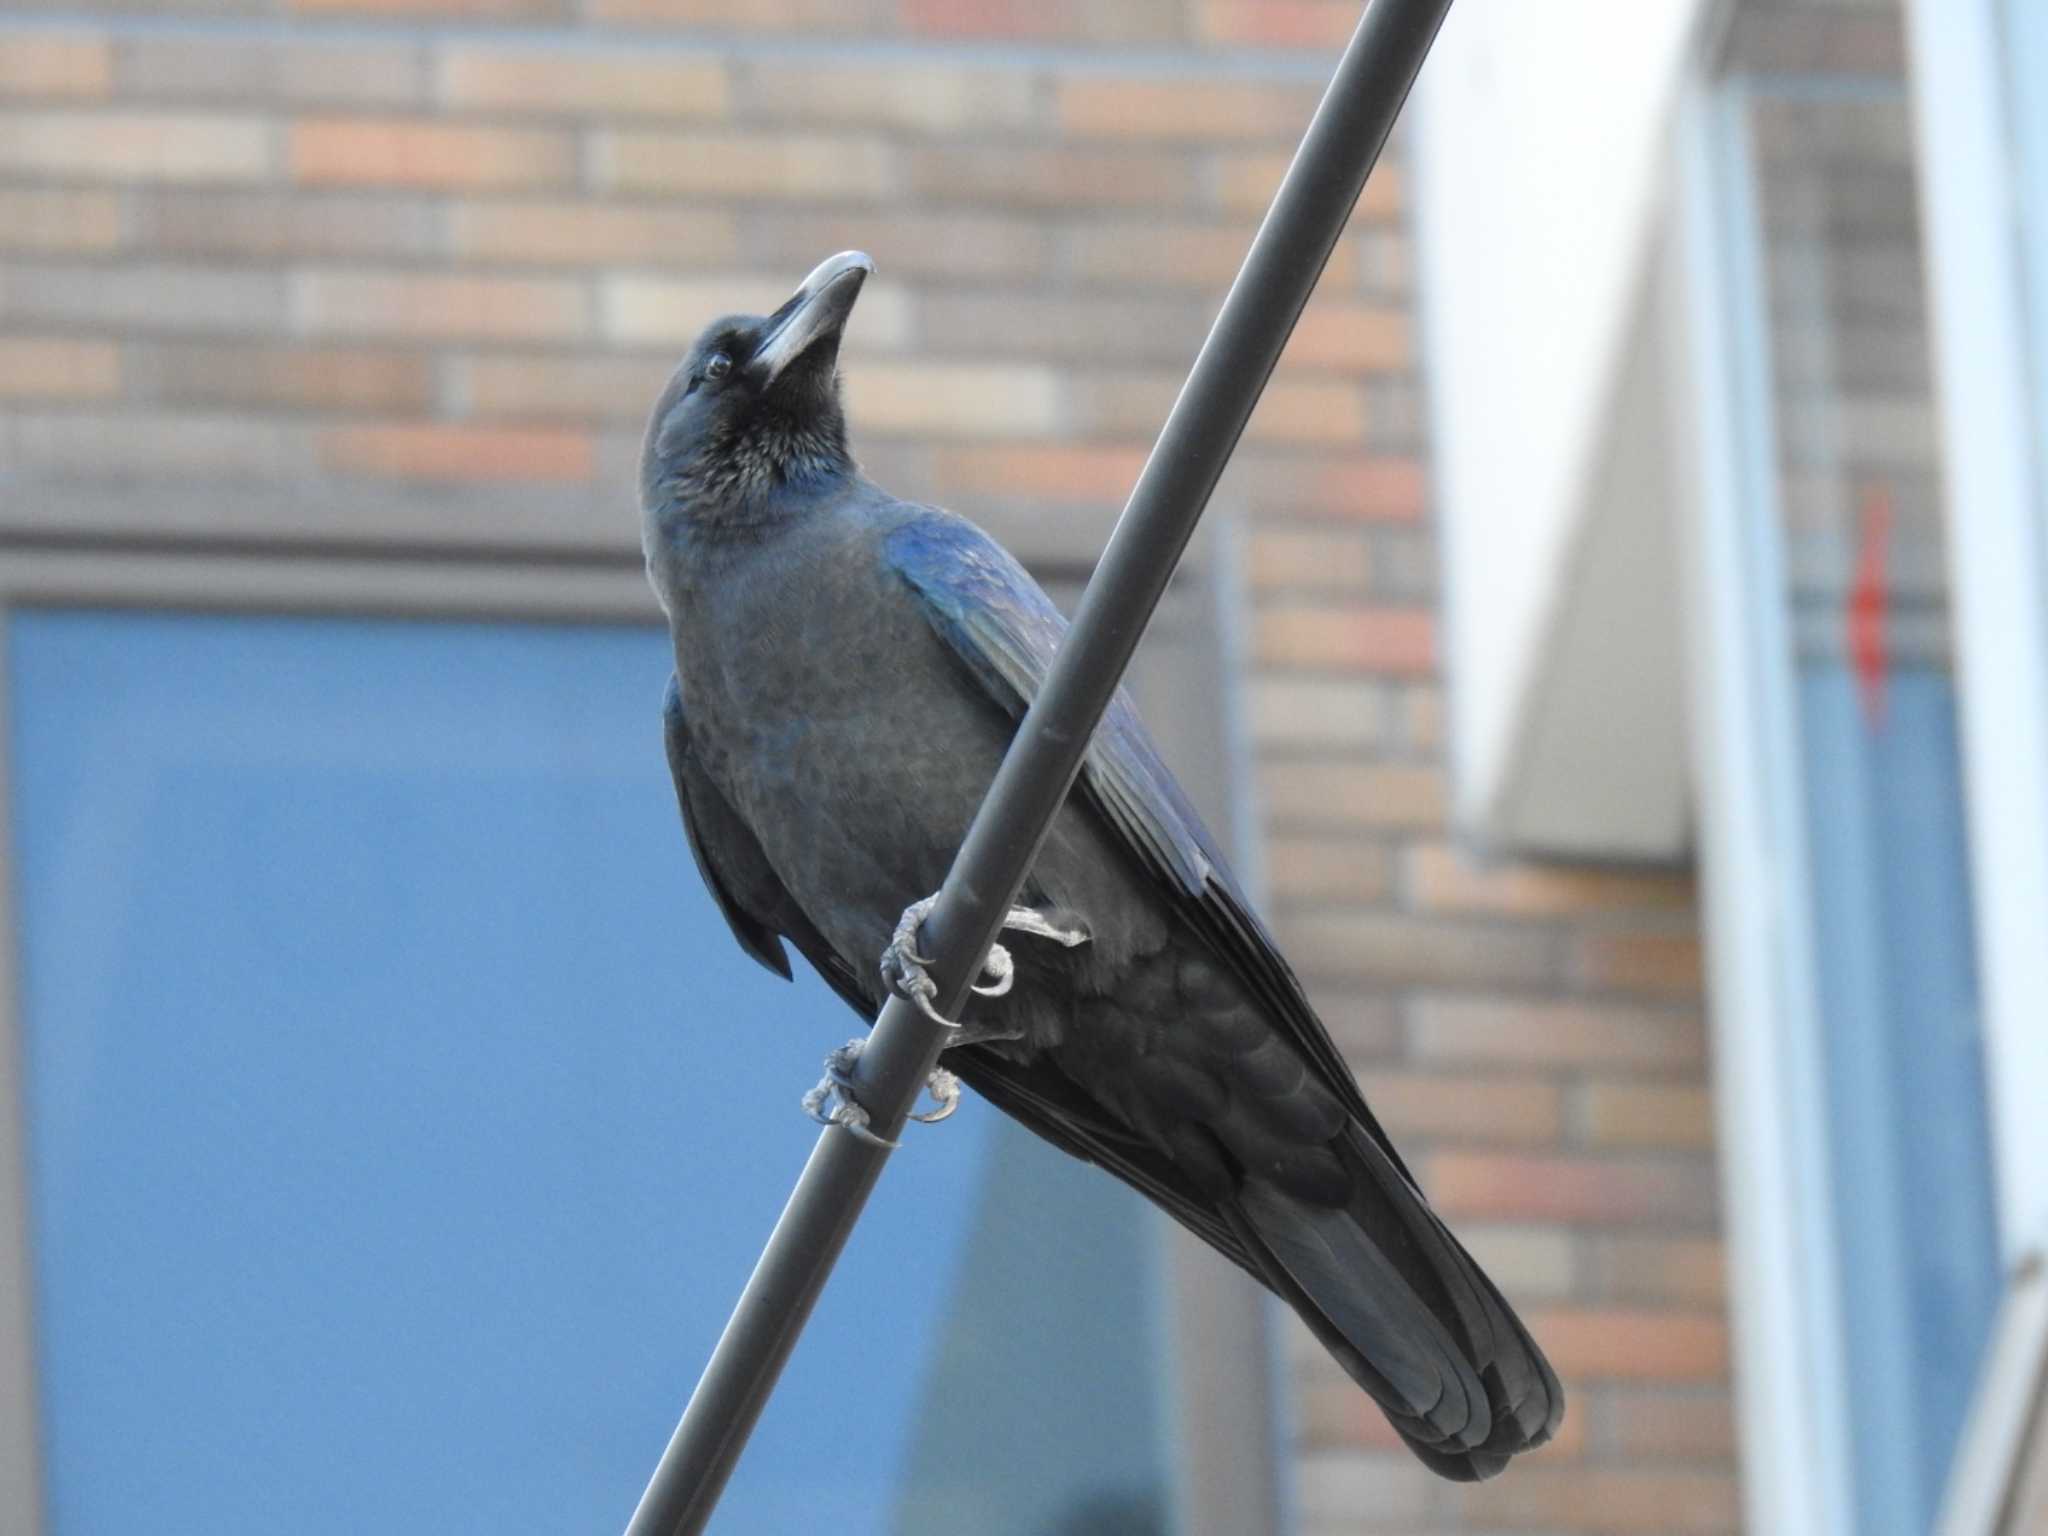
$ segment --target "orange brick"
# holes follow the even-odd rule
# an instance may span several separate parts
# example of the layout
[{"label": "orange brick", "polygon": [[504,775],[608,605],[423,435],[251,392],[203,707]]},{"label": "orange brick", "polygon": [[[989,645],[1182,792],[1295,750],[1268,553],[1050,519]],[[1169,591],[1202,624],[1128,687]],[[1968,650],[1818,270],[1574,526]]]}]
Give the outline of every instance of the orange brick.
[{"label": "orange brick", "polygon": [[1446,805],[1445,776],[1435,767],[1386,762],[1361,762],[1347,758],[1334,761],[1269,760],[1261,765],[1260,780],[1269,821],[1280,826],[1346,827],[1364,829],[1433,829],[1442,826]]},{"label": "orange brick", "polygon": [[280,327],[286,312],[281,278],[268,271],[162,263],[123,263],[116,265],[14,265],[5,276],[5,305],[13,318],[47,321],[51,327],[80,327],[100,331],[119,329],[154,332],[259,331]]},{"label": "orange brick", "polygon": [[1401,739],[1411,750],[1424,753],[1436,753],[1443,744],[1443,700],[1440,688],[1411,684],[1400,688],[1396,714],[1401,723]]},{"label": "orange brick", "polygon": [[[1184,380],[1187,361],[1193,357],[1206,333],[1209,316],[1199,304],[1038,291],[1001,292],[924,284],[919,296],[921,331],[933,349],[969,356],[1065,357],[1093,368],[1112,365],[1101,377],[1117,388],[1131,384],[1133,365],[1161,358],[1173,367],[1137,377],[1137,387],[1147,393],[1161,383]],[[1147,419],[1144,434],[1150,438],[1159,416]]]},{"label": "orange brick", "polygon": [[289,406],[389,413],[426,412],[434,402],[435,366],[429,355],[413,352],[163,342],[148,349],[145,358],[152,383],[145,392],[176,404],[237,405],[266,409]]},{"label": "orange brick", "polygon": [[1399,1022],[1388,998],[1371,990],[1333,990],[1326,985],[1318,988],[1313,1004],[1344,1059],[1350,1062],[1383,1061],[1395,1055],[1399,1040]]},{"label": "orange brick", "polygon": [[1179,39],[1181,0],[1122,0],[1112,5],[1095,0],[901,0],[901,23],[908,32],[946,37],[995,38],[1069,38],[1100,42],[1165,42]]},{"label": "orange brick", "polygon": [[[1120,220],[1081,225],[1061,232],[1062,266],[1077,277],[1095,282],[1196,288],[1218,292],[1225,288],[1241,266],[1256,227],[1251,221],[1199,224]],[[1349,276],[1325,272],[1325,281],[1349,282]],[[1347,252],[1347,267],[1356,263]]]},{"label": "orange brick", "polygon": [[1587,1140],[1594,1146],[1710,1149],[1715,1141],[1711,1097],[1703,1087],[1606,1081],[1596,1081],[1586,1084],[1582,1100],[1582,1122]]},{"label": "orange brick", "polygon": [[122,236],[120,195],[112,191],[26,188],[0,188],[0,250],[47,253],[110,251],[120,244]]},{"label": "orange brick", "polygon": [[897,0],[588,0],[589,15],[596,20],[730,31],[799,33],[815,36],[890,30]]},{"label": "orange brick", "polygon": [[449,208],[450,236],[455,254],[470,260],[577,266],[677,266],[691,268],[727,264],[738,255],[736,220],[729,211],[580,201],[459,201]]},{"label": "orange brick", "polygon": [[1023,148],[1010,144],[995,146],[968,144],[920,144],[909,157],[909,188],[920,198],[935,201],[1056,208],[1064,212],[1078,206],[1157,207],[1192,203],[1197,191],[1196,169],[1184,155],[1148,151],[1089,147]]},{"label": "orange brick", "polygon": [[1342,49],[1359,23],[1360,9],[1348,0],[1203,0],[1198,13],[1199,36],[1212,43],[1287,48]]},{"label": "orange brick", "polygon": [[1318,92],[1293,86],[1249,81],[1090,77],[1064,79],[1058,85],[1057,108],[1061,131],[1070,136],[1195,141],[1250,139],[1297,140],[1313,114]]},{"label": "orange brick", "polygon": [[1384,299],[1408,299],[1413,294],[1414,252],[1405,231],[1386,227],[1369,226],[1350,243],[1355,253],[1358,290]]},{"label": "orange brick", "polygon": [[1452,846],[1437,842],[1411,846],[1404,855],[1406,884],[1413,903],[1424,910],[1490,911],[1526,915],[1567,915],[1577,912],[1640,908],[1686,910],[1691,905],[1692,885],[1689,876],[1621,873],[1617,871],[1524,864],[1483,865]]},{"label": "orange brick", "polygon": [[1385,733],[1383,700],[1371,686],[1355,680],[1332,680],[1256,674],[1249,683],[1249,715],[1253,740],[1266,747],[1362,747],[1382,741]]},{"label": "orange brick", "polygon": [[1281,511],[1298,511],[1365,521],[1412,522],[1420,518],[1426,503],[1426,478],[1419,459],[1320,452],[1312,457],[1285,456],[1248,444],[1234,458],[1227,475],[1236,495],[1265,514]]},{"label": "orange brick", "polygon": [[1314,303],[1305,311],[1283,355],[1281,367],[1339,368],[1366,371],[1406,371],[1414,366],[1412,328],[1407,310],[1387,306],[1350,304],[1327,301]]},{"label": "orange brick", "polygon": [[1411,521],[1419,518],[1426,501],[1426,478],[1419,459],[1376,457],[1349,461],[1330,459],[1318,461],[1308,479],[1306,500],[1312,505],[1325,506],[1357,519]]},{"label": "orange brick", "polygon": [[308,185],[382,185],[412,187],[535,187],[573,183],[578,173],[577,143],[569,133],[554,130],[477,127],[427,119],[314,117],[297,120],[290,129],[290,162],[295,180]]},{"label": "orange brick", "polygon": [[600,420],[634,424],[643,423],[674,365],[668,360],[606,356],[570,356],[491,353],[466,360],[460,367],[460,396],[468,401],[471,412],[481,418]]},{"label": "orange brick", "polygon": [[117,393],[121,384],[117,351],[112,343],[74,339],[0,336],[0,398],[15,400],[101,400]]},{"label": "orange brick", "polygon": [[299,325],[310,333],[333,335],[410,335],[441,338],[543,339],[581,335],[589,329],[587,299],[581,284],[555,279],[491,278],[371,271],[317,270],[300,272],[294,278],[293,309]]},{"label": "orange brick", "polygon": [[[1185,380],[1185,373],[1160,370],[1133,371],[1088,369],[1070,374],[1072,408],[1070,437],[1137,442],[1152,440],[1166,419]],[[1013,349],[1000,346],[992,349],[999,353]]]},{"label": "orange brick", "polygon": [[1577,1003],[1558,1003],[1475,996],[1432,996],[1415,999],[1410,1005],[1409,1032],[1411,1047],[1420,1059],[1447,1062],[1519,1062],[1557,1066],[1609,1065],[1643,1069],[1698,1071],[1704,1060],[1704,1029],[1697,1014]]},{"label": "orange brick", "polygon": [[396,17],[429,17],[480,20],[526,20],[567,19],[574,11],[572,0],[286,0],[291,11],[322,16],[347,13]]},{"label": "orange brick", "polygon": [[968,131],[985,134],[997,129],[1032,127],[1038,123],[1040,95],[1035,71],[1028,66],[981,69],[947,66],[924,60],[914,64],[861,63],[837,55],[829,61],[811,64],[783,57],[754,64],[743,73],[738,94],[744,116],[761,121],[877,126],[937,133]]},{"label": "orange brick", "polygon": [[328,471],[424,480],[498,481],[503,480],[574,481],[590,480],[594,471],[594,448],[588,433],[558,430],[516,430],[435,424],[341,427],[321,434],[320,459]]},{"label": "orange brick", "polygon": [[1556,966],[1554,947],[1547,934],[1492,925],[1418,920],[1409,916],[1370,909],[1348,911],[1323,909],[1275,914],[1283,950],[1300,973],[1320,983],[1329,982],[1387,987],[1405,984],[1443,984],[1452,980],[1508,986],[1542,986],[1552,984]]},{"label": "orange brick", "polygon": [[[1221,155],[1214,164],[1213,179],[1216,199],[1223,209],[1236,213],[1263,212],[1270,204],[1291,159],[1292,150]],[[1355,217],[1366,220],[1383,221],[1396,217],[1402,209],[1404,194],[1401,167],[1384,159],[1373,172],[1360,196]]]},{"label": "orange brick", "polygon": [[1378,842],[1322,836],[1306,837],[1281,835],[1268,838],[1264,852],[1268,882],[1275,902],[1282,905],[1317,899],[1364,905],[1381,900],[1389,890],[1391,863],[1387,848]]},{"label": "orange brick", "polygon": [[610,49],[474,43],[451,45],[440,55],[440,98],[452,108],[527,113],[551,112],[607,116],[722,117],[727,111],[731,93],[725,65],[715,57]]},{"label": "orange brick", "polygon": [[369,194],[359,191],[282,193],[276,188],[219,190],[161,187],[131,192],[129,242],[138,248],[184,254],[226,255],[271,267],[282,266],[284,257],[363,258],[402,261],[438,261],[445,254],[441,210],[416,193]]},{"label": "orange brick", "polygon": [[1435,617],[1425,609],[1284,603],[1261,607],[1255,615],[1253,656],[1262,664],[1284,667],[1326,668],[1401,676],[1432,676],[1437,669]]},{"label": "orange brick", "polygon": [[1269,383],[1247,427],[1246,439],[1258,443],[1337,444],[1356,443],[1364,437],[1367,423],[1366,397],[1357,384],[1348,381],[1275,378]]},{"label": "orange brick", "polygon": [[67,402],[61,409],[42,411],[22,407],[11,411],[10,467],[23,472],[104,480],[112,476],[151,486],[171,477],[304,480],[311,472],[304,429],[294,423],[237,414],[155,414],[128,409],[92,410]]},{"label": "orange brick", "polygon": [[895,278],[922,275],[957,282],[986,277],[1040,277],[1053,269],[1052,236],[1044,220],[981,214],[970,211],[924,213],[892,210],[888,220],[878,220],[861,210],[759,205],[747,209],[741,219],[743,247],[753,265],[787,262],[793,252],[862,249],[875,258],[881,271]]},{"label": "orange brick", "polygon": [[1593,1225],[1633,1225],[1654,1222],[1669,1226],[1710,1226],[1715,1218],[1716,1190],[1711,1168],[1690,1163],[1628,1162],[1565,1156],[1443,1151],[1426,1158],[1422,1181],[1437,1209],[1446,1215]]},{"label": "orange brick", "polygon": [[1595,1293],[1622,1302],[1722,1304],[1726,1297],[1725,1255],[1718,1239],[1687,1239],[1626,1234],[1605,1235],[1590,1247],[1588,1271]]},{"label": "orange brick", "polygon": [[1063,417],[1063,393],[1057,373],[1045,367],[951,364],[921,358],[908,364],[862,363],[846,368],[848,410],[866,432],[927,437],[1041,437],[1055,435]]},{"label": "orange brick", "polygon": [[1712,1473],[1676,1469],[1647,1471],[1560,1466],[1518,1466],[1510,1476],[1449,1490],[1449,1496],[1470,1524],[1491,1529],[1566,1530],[1609,1536],[1727,1536],[1741,1525],[1739,1490],[1732,1472]]},{"label": "orange brick", "polygon": [[[713,317],[730,312],[770,313],[785,300],[803,274],[795,270],[782,279],[764,275],[678,279],[622,275],[606,276],[600,287],[601,320],[607,336],[632,344],[690,342]],[[910,330],[909,305],[902,290],[872,279],[865,285],[849,329],[849,345],[864,350],[898,348],[906,341]]]},{"label": "orange brick", "polygon": [[1383,1070],[1360,1074],[1360,1083],[1385,1128],[1405,1147],[1407,1137],[1475,1144],[1540,1144],[1556,1140],[1563,1124],[1563,1092],[1557,1084],[1535,1077],[1492,1077]]},{"label": "orange brick", "polygon": [[841,136],[611,131],[593,137],[592,172],[600,185],[622,189],[755,199],[794,199],[842,202],[880,200],[892,192],[894,163],[890,146],[879,140]]},{"label": "orange brick", "polygon": [[1246,543],[1247,573],[1252,586],[1261,592],[1279,589],[1362,592],[1371,581],[1371,560],[1367,539],[1347,530],[1290,529],[1255,526]]},{"label": "orange brick", "polygon": [[106,181],[247,182],[266,178],[272,165],[270,127],[255,117],[225,115],[43,111],[0,114],[0,172]]},{"label": "orange brick", "polygon": [[1563,1299],[1573,1295],[1577,1284],[1579,1235],[1565,1228],[1466,1221],[1459,1224],[1458,1237],[1482,1268],[1520,1306],[1540,1298]]},{"label": "orange brick", "polygon": [[1598,931],[1579,935],[1574,946],[1574,973],[1587,986],[1686,996],[1697,995],[1701,988],[1701,949],[1697,933],[1614,932]]},{"label": "orange brick", "polygon": [[41,33],[11,30],[0,50],[0,97],[29,98],[97,98],[107,95],[111,79],[111,51],[105,38],[53,32]]},{"label": "orange brick", "polygon": [[1630,1458],[1677,1458],[1686,1460],[1732,1462],[1736,1454],[1732,1404],[1725,1390],[1678,1391],[1648,1387],[1616,1387],[1603,1406],[1616,1448]]},{"label": "orange brick", "polygon": [[229,32],[214,28],[191,33],[124,31],[115,57],[117,93],[142,100],[203,100],[243,106],[266,100],[321,102],[330,106],[413,107],[427,99],[426,51],[409,39],[295,34],[283,28],[236,28]]},{"label": "orange brick", "polygon": [[1610,1380],[1724,1380],[1728,1374],[1728,1326],[1720,1314],[1663,1310],[1551,1308],[1529,1312],[1524,1319],[1561,1376]]},{"label": "orange brick", "polygon": [[936,479],[944,493],[1064,502],[1122,504],[1135,481],[1147,454],[1141,448],[1035,445],[942,450],[938,457]]}]

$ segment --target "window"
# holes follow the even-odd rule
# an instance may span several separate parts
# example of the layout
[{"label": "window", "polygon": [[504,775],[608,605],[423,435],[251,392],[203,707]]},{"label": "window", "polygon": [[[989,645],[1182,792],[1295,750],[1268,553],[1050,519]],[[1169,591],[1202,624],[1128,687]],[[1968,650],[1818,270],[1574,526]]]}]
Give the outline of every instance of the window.
[{"label": "window", "polygon": [[[856,1023],[808,973],[790,988],[741,955],[697,880],[677,822],[658,737],[666,637],[642,627],[205,616],[20,609],[7,624],[7,705],[22,1090],[44,1532],[553,1531],[618,1525],[628,1512],[812,1141],[794,1100]],[[972,1102],[892,1164],[728,1493],[721,1521],[735,1530],[1146,1532],[1171,1528],[1167,1349],[1156,1218],[1134,1197]]]},{"label": "window", "polygon": [[[2033,0],[2003,0],[2005,36],[2003,58],[2008,73],[2004,95],[2020,193],[2015,200],[2018,255],[2022,278],[2022,304],[2028,325],[2035,436],[2035,512],[2039,522],[2044,561],[2048,561],[2048,101],[2039,84],[2048,74],[2048,10]],[[2043,565],[2040,591],[2048,595],[2048,562]]]},{"label": "window", "polygon": [[1777,526],[1790,610],[1798,739],[1791,749],[1802,780],[1847,1382],[1861,1531],[1919,1532],[1931,1525],[1998,1299],[2000,1285],[1949,616],[1943,519],[1908,108],[1902,89],[1751,82],[1748,129],[1765,309],[1755,317],[1771,364]]}]

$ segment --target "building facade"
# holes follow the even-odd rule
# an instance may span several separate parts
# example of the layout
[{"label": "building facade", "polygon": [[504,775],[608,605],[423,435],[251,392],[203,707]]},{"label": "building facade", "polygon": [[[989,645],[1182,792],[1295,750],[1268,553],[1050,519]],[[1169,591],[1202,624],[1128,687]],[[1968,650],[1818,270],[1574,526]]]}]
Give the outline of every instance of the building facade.
[{"label": "building facade", "polygon": [[[1127,493],[1356,16],[1343,0],[141,0],[21,7],[0,18],[0,593],[5,606],[1,1181],[0,1524],[50,1535],[153,1529],[310,1528],[534,1528],[624,1518],[810,1139],[794,1102],[847,1024],[827,995],[755,974],[696,890],[663,782],[654,712],[669,659],[640,569],[633,475],[645,412],[683,346],[717,313],[771,308],[820,256],[857,246],[877,258],[844,357],[856,453],[883,484],[974,516],[1071,596]],[[2044,242],[1953,254],[1921,173],[1937,131],[1912,105],[1932,23],[1884,4],[1649,6],[1629,39],[1585,4],[1530,42],[1512,4],[1463,1],[1233,464],[1134,677],[1143,707],[1244,869],[1387,1129],[1558,1365],[1572,1405],[1557,1443],[1478,1488],[1435,1481],[1302,1329],[1110,1186],[980,1116],[913,1136],[741,1472],[727,1529],[791,1530],[826,1508],[858,1530],[1531,1533],[1926,1530],[1962,1443],[2002,1488],[1997,1429],[1966,1429],[1992,1329],[2030,1348],[2004,1281],[2028,1247],[2022,1003],[2045,802],[1981,776],[2041,750],[2042,518]],[[2033,597],[1960,591],[1953,398],[1967,261],[2012,257],[2026,451],[1986,449],[2037,564],[1982,554]],[[1971,0],[2001,59],[2048,58],[2023,1]],[[2002,85],[1985,107],[2048,211],[2048,155]],[[1859,1418],[1868,1360],[1932,1422]],[[2018,624],[1994,677],[1962,630]],[[1568,61],[1644,87],[1571,92]],[[1845,1271],[1890,1277],[1865,1312]],[[1988,699],[2019,741],[1980,741]],[[1926,1092],[1931,1120],[1874,1107]]]}]

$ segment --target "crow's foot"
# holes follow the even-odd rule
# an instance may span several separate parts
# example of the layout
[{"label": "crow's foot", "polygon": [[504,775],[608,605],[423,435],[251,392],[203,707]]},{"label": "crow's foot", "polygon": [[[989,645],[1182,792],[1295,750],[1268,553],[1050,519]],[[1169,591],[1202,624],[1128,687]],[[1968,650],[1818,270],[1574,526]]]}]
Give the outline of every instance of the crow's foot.
[{"label": "crow's foot", "polygon": [[[900,1143],[877,1135],[870,1127],[870,1114],[851,1096],[853,1071],[866,1046],[866,1038],[857,1036],[825,1057],[825,1077],[803,1097],[802,1106],[809,1116],[823,1125],[839,1125],[859,1139],[884,1148],[895,1149]],[[950,1116],[959,1107],[960,1089],[958,1078],[945,1068],[936,1068],[926,1082],[934,1106],[930,1111],[912,1112],[909,1118],[922,1123],[936,1123]]]},{"label": "crow's foot", "polygon": [[[928,973],[930,958],[918,951],[921,926],[938,902],[935,894],[912,904],[903,914],[881,959],[881,974],[887,987],[913,1001],[928,1018],[950,1029],[960,1030],[963,1026],[942,1016],[932,1003],[938,988]],[[1003,929],[1054,940],[1069,949],[1089,941],[1089,933],[1077,922],[1066,928],[1033,908],[1013,907],[1005,917]],[[983,964],[983,974],[989,979],[970,988],[980,996],[1001,997],[1014,986],[1015,971],[1013,959],[1002,943],[993,944]],[[1016,1036],[991,1032],[976,1038],[1012,1038]]]}]

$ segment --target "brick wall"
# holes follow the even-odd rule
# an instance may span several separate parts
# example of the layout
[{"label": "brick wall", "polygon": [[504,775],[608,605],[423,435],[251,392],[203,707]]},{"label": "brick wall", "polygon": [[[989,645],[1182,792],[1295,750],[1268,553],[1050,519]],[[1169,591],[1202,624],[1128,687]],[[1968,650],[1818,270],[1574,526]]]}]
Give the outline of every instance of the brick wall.
[{"label": "brick wall", "polygon": [[[252,512],[316,484],[297,515],[343,531],[403,495],[427,537],[490,539],[495,507],[538,508],[596,556],[630,561],[637,542],[629,475],[645,410],[680,346],[712,312],[773,303],[819,255],[857,244],[879,259],[846,353],[859,450],[879,479],[987,519],[1009,536],[1093,548],[1135,473],[1356,12],[1343,0],[496,0],[85,0],[0,23],[0,521],[119,503],[124,537],[145,537],[171,489]],[[1304,1532],[1725,1531],[1738,1522],[1694,912],[1687,877],[1470,863],[1445,825],[1437,570],[1417,383],[1404,165],[1398,145],[1374,180],[1223,490],[1248,608],[1242,686],[1276,923],[1375,1101],[1444,1209],[1527,1313],[1574,1392],[1561,1443],[1484,1489],[1440,1485],[1398,1451],[1377,1411],[1297,1332],[1288,1344]]]}]

